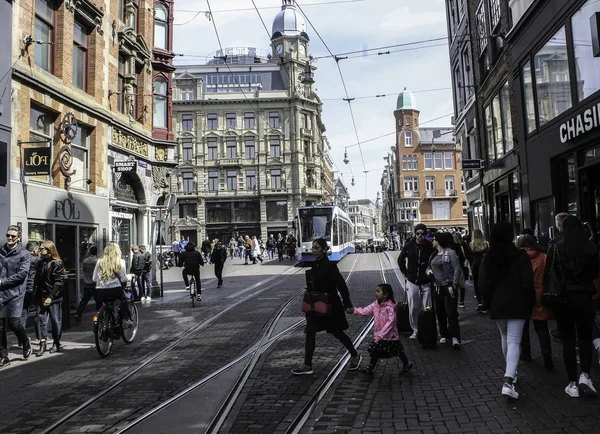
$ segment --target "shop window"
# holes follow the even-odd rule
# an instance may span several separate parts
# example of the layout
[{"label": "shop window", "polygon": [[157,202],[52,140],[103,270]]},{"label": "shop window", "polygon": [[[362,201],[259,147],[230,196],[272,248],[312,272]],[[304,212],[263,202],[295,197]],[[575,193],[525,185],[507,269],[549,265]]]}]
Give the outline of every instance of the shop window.
[{"label": "shop window", "polygon": [[182,130],[185,131],[192,131],[193,129],[193,115],[184,113],[183,115],[182,113]]},{"label": "shop window", "polygon": [[572,25],[574,52],[574,56],[576,64],[577,80],[578,101],[581,101],[591,95],[600,90],[600,57],[594,54],[592,36],[590,30],[590,18],[599,12],[600,10],[597,0],[588,0],[576,14],[572,18]]},{"label": "shop window", "polygon": [[[153,105],[154,103],[153,118],[153,124],[155,128],[167,128],[167,83],[163,78],[158,78],[154,80],[154,98]],[[134,99],[137,99],[137,95],[134,95]]]},{"label": "shop window", "polygon": [[34,44],[34,61],[37,66],[49,72],[53,73],[54,49],[54,36],[55,14],[56,5],[53,0],[35,0],[35,23],[34,40],[43,41],[41,44]]},{"label": "shop window", "polygon": [[253,137],[248,137],[246,138],[245,139],[245,157],[248,158],[255,158],[255,142]]},{"label": "shop window", "polygon": [[260,203],[252,201],[254,202],[234,202],[234,222],[256,222],[260,221]]},{"label": "shop window", "polygon": [[31,241],[37,241],[41,243],[46,240],[50,240],[54,239],[53,233],[52,229],[53,229],[51,224],[35,223],[29,222],[28,225],[29,232],[28,235],[28,239]]},{"label": "shop window", "polygon": [[75,87],[85,91],[87,90],[88,69],[89,29],[76,17],[74,21],[73,44],[74,44],[73,49],[72,82]]},{"label": "shop window", "polygon": [[267,221],[288,221],[288,208],[287,201],[267,201],[266,204],[267,217]]},{"label": "shop window", "polygon": [[71,148],[72,164],[71,171],[76,174],[71,178],[76,181],[71,183],[71,189],[88,190],[88,185],[86,182],[89,176],[89,160],[90,138],[90,128],[80,124],[78,134],[71,140]]},{"label": "shop window", "polygon": [[231,205],[228,201],[224,203],[206,203],[206,217],[207,223],[222,223],[231,221]]},{"label": "shop window", "polygon": [[218,170],[214,169],[208,171],[208,190],[213,192],[218,191],[218,177],[219,175]]},{"label": "shop window", "polygon": [[193,158],[193,144],[191,139],[185,139],[182,143],[182,157],[183,161],[191,161]]},{"label": "shop window", "polygon": [[246,189],[249,190],[254,190],[256,187],[256,181],[257,183],[256,176],[256,170],[254,169],[249,169],[247,170],[246,171]]},{"label": "shop window", "polygon": [[570,80],[566,36],[565,28],[563,27],[547,42],[545,46],[534,55],[534,60],[538,113],[540,126],[542,126],[571,107],[572,103],[570,85]]},{"label": "shop window", "polygon": [[159,4],[155,4],[154,9],[154,47],[157,48],[166,50],[168,47],[168,11],[163,5]]},{"label": "shop window", "polygon": [[179,218],[187,218],[185,217],[196,218],[197,216],[197,204],[195,203],[182,203],[180,204],[179,205]]}]

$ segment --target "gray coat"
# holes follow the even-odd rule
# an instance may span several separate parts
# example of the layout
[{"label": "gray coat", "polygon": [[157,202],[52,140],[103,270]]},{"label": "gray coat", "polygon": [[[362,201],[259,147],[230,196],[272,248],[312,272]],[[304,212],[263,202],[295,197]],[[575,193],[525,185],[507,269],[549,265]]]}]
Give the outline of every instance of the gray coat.
[{"label": "gray coat", "polygon": [[17,244],[13,249],[9,249],[6,245],[0,248],[0,318],[20,318],[23,306],[23,300],[25,295],[30,265],[30,254],[21,244]]},{"label": "gray coat", "polygon": [[447,247],[442,255],[438,255],[437,251],[430,257],[429,268],[433,271],[434,283],[437,286],[451,285],[458,288],[460,286],[463,273],[460,264],[458,257],[455,251]]}]

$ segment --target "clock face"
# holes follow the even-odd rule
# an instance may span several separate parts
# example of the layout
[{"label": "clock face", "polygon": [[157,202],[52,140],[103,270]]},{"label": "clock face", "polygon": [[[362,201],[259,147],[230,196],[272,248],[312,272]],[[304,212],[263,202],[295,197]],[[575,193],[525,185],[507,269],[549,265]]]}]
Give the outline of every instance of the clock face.
[{"label": "clock face", "polygon": [[300,44],[299,49],[299,51],[301,55],[305,55],[306,53],[306,46],[304,44]]},{"label": "clock face", "polygon": [[276,48],[276,52],[280,55],[283,54],[283,45],[281,44],[277,44],[275,48]]}]

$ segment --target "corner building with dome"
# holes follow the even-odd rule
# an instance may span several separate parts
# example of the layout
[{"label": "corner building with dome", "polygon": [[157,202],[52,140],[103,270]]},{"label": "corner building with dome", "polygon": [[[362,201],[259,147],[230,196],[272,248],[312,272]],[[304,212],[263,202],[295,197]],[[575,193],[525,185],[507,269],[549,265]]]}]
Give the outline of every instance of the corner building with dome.
[{"label": "corner building with dome", "polygon": [[420,112],[417,107],[416,96],[405,88],[399,95],[394,116],[396,127],[396,142],[393,150],[397,164],[396,171],[388,171],[388,175],[396,176],[397,189],[394,194],[394,200],[388,199],[394,212],[392,221],[388,220],[386,229],[391,232],[395,231],[405,236],[414,231],[414,226],[419,223],[424,223],[430,228],[467,228],[468,224],[466,199],[464,188],[460,145],[455,142],[454,127],[420,127]]},{"label": "corner building with dome", "polygon": [[309,55],[309,39],[304,18],[291,0],[283,0],[281,10],[273,20],[270,50],[248,47],[224,48],[207,57],[206,64],[179,66],[175,72],[173,91],[173,123],[178,145],[176,152],[177,168],[171,178],[171,189],[178,199],[169,230],[170,239],[184,238],[197,242],[206,238],[226,240],[237,234],[262,236],[264,241],[270,233],[284,235],[292,231],[297,207],[332,202],[332,165],[324,135],[326,129],[321,120],[322,104],[316,93],[313,75],[315,68]]}]

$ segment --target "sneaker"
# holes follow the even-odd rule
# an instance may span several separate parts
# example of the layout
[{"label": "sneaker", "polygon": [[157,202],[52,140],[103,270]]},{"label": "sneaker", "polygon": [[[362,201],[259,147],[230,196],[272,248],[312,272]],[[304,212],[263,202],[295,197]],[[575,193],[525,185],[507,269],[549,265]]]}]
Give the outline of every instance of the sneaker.
[{"label": "sneaker", "polygon": [[350,357],[350,364],[349,362],[348,370],[357,370],[359,367],[362,360],[362,356],[359,354],[355,355],[357,356]]},{"label": "sneaker", "polygon": [[518,380],[518,372],[515,372],[515,374],[514,378],[512,382],[513,386],[515,384],[517,384]]},{"label": "sneaker", "polygon": [[447,342],[447,338],[443,337],[442,337],[439,342],[441,344],[446,344]]},{"label": "sneaker", "polygon": [[372,379],[374,375],[374,371],[370,368],[369,367],[367,368],[360,368],[359,371],[362,374]]},{"label": "sneaker", "polygon": [[565,391],[565,393],[574,398],[578,398],[580,396],[578,387],[577,386],[575,383],[570,383],[566,386]]},{"label": "sneaker", "polygon": [[414,363],[411,361],[409,361],[408,364],[404,365],[401,371],[400,370],[400,375],[403,375],[407,373],[414,367]]},{"label": "sneaker", "polygon": [[591,379],[586,374],[582,373],[579,378],[579,390],[581,394],[594,397],[598,395]]},{"label": "sneaker", "polygon": [[478,304],[476,308],[476,311],[481,312],[483,310],[483,306],[482,304]]},{"label": "sneaker", "polygon": [[409,338],[409,339],[416,340],[418,337],[418,335],[416,331],[414,331]]},{"label": "sneaker", "polygon": [[465,304],[464,302],[460,302],[458,305],[459,308],[465,308]]},{"label": "sneaker", "polygon": [[185,290],[186,288],[186,292],[187,290],[189,293],[190,289],[190,286],[186,286]]},{"label": "sneaker", "polygon": [[146,299],[147,302],[151,302],[151,300],[152,300],[150,296],[147,296]]},{"label": "sneaker", "polygon": [[513,399],[517,399],[519,398],[519,394],[517,393],[515,389],[514,384],[504,383],[502,387],[502,395],[506,396]]},{"label": "sneaker", "polygon": [[143,296],[140,298],[141,303],[142,302],[145,302],[147,298]]},{"label": "sneaker", "polygon": [[196,299],[198,302],[202,301],[201,295],[199,293],[196,297]]},{"label": "sneaker", "polygon": [[304,364],[302,364],[298,366],[298,367],[291,370],[292,374],[297,375],[308,375],[313,374],[313,371],[312,366],[308,366]]},{"label": "sneaker", "polygon": [[459,340],[456,338],[452,338],[452,345],[454,349],[460,349],[461,347]]}]

